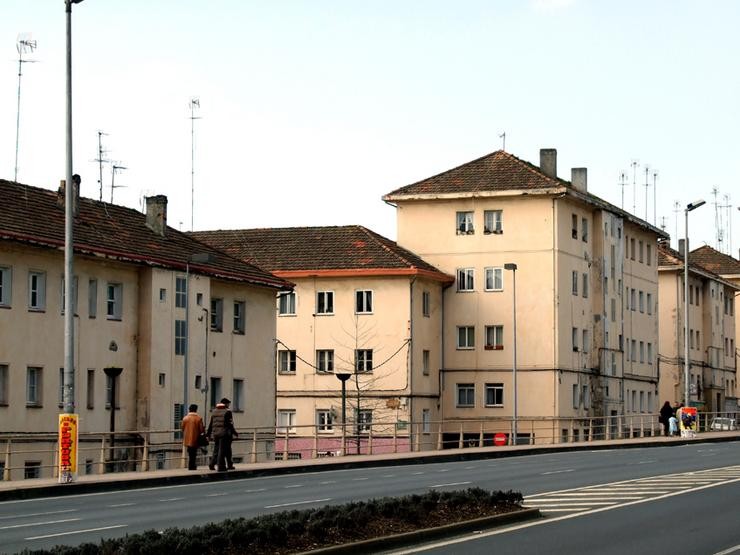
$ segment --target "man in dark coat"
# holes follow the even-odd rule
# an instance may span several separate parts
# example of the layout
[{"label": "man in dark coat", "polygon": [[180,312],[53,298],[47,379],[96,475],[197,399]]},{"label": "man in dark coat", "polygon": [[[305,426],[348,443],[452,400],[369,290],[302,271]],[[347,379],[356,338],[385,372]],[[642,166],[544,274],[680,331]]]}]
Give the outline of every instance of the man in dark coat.
[{"label": "man in dark coat", "polygon": [[209,466],[210,470],[215,470],[217,465],[219,471],[233,470],[231,443],[234,438],[238,437],[233,422],[233,416],[231,411],[229,410],[230,402],[229,398],[222,398],[213,411],[212,411],[207,433],[208,437],[212,438],[214,446],[213,451]]},{"label": "man in dark coat", "polygon": [[670,405],[669,401],[666,401],[660,410],[660,416],[659,420],[663,427],[665,436],[669,436],[669,422],[671,417],[675,415],[674,409]]}]

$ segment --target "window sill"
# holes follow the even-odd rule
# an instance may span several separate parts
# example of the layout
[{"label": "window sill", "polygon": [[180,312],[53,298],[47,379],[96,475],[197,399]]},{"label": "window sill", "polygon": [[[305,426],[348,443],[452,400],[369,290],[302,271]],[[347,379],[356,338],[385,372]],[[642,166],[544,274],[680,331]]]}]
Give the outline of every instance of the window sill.
[{"label": "window sill", "polygon": [[217,329],[211,328],[210,331],[212,333],[222,333],[223,330],[221,329]]},{"label": "window sill", "polygon": [[43,404],[33,403],[26,403],[26,408],[33,409],[41,409],[43,408]]},{"label": "window sill", "polygon": [[489,404],[485,405],[485,408],[504,408],[504,406],[503,404],[487,405]]},{"label": "window sill", "polygon": [[314,313],[313,316],[333,316],[336,314],[333,312],[316,312],[318,313]]},{"label": "window sill", "polygon": [[295,317],[296,315],[296,313],[278,313],[278,316],[281,317]]},{"label": "window sill", "polygon": [[470,409],[475,408],[474,405],[456,405],[456,408],[466,409]]},{"label": "window sill", "polygon": [[120,317],[116,317],[108,316],[107,319],[109,321],[118,321],[118,322],[122,321],[122,318]]},{"label": "window sill", "polygon": [[287,376],[295,376],[297,372],[293,371],[278,371],[278,375]]},{"label": "window sill", "polygon": [[456,346],[456,350],[461,351],[472,351],[476,348],[474,347],[462,347],[458,346],[457,348]]},{"label": "window sill", "polygon": [[484,289],[485,292],[502,292],[505,290],[501,289]]},{"label": "window sill", "polygon": [[5,304],[0,304],[0,309],[11,309],[11,305]]},{"label": "window sill", "polygon": [[476,291],[473,289],[458,289],[457,288],[456,293],[473,293]]},{"label": "window sill", "polygon": [[233,335],[241,335],[241,336],[245,335],[245,331],[241,331],[235,330],[231,333],[233,333]]},{"label": "window sill", "polygon": [[372,312],[355,312],[356,315],[371,315],[374,313]]},{"label": "window sill", "polygon": [[504,347],[502,346],[498,346],[488,345],[483,348],[486,350],[504,350]]},{"label": "window sill", "polygon": [[29,312],[36,313],[44,313],[46,312],[45,308],[39,308],[29,307],[28,310]]}]

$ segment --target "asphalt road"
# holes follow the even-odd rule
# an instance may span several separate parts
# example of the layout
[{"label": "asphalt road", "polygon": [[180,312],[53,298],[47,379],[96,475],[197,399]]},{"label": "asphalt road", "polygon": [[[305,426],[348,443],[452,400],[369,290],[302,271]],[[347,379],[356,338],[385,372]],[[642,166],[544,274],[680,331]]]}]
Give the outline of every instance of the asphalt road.
[{"label": "asphalt road", "polygon": [[[61,544],[76,544],[153,529],[160,530],[173,526],[186,527],[241,516],[248,517],[275,511],[306,508],[370,498],[421,492],[431,489],[459,489],[476,486],[488,489],[519,490],[529,499],[546,503],[549,492],[652,477],[736,466],[740,463],[740,442],[710,444],[694,443],[684,446],[543,454],[499,459],[331,471],[245,479],[211,483],[156,487],[0,503],[0,551],[10,553],[26,548],[35,549]],[[560,514],[543,508],[551,522],[547,526],[561,530],[571,527],[570,534],[580,537],[591,534],[577,523],[587,518],[610,520],[614,515],[649,512],[644,518],[653,523],[649,530],[671,529],[686,498],[718,497],[709,507],[729,507],[739,502],[737,483],[713,486],[694,495],[688,486],[665,501],[659,497],[640,503],[640,509],[618,508],[590,514]],[[614,535],[633,536],[631,519],[621,517],[614,526]],[[728,546],[740,543],[736,517],[728,528]],[[553,544],[547,539],[539,552],[549,551]],[[439,548],[448,553],[461,552],[454,546]],[[699,515],[701,519],[708,519],[707,513],[719,513],[713,508]],[[522,551],[514,550],[506,552],[536,553],[538,549]],[[722,494],[733,499],[721,502]],[[463,550],[477,549],[466,544]],[[732,544],[732,533],[738,539]]]}]

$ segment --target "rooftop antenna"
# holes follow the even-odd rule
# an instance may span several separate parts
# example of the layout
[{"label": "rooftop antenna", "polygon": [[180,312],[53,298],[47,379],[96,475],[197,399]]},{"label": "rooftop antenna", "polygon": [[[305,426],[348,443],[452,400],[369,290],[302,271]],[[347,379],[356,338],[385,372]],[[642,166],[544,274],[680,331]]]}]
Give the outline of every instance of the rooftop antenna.
[{"label": "rooftop antenna", "polygon": [[102,136],[108,136],[108,134],[102,131],[98,130],[97,132],[98,136],[98,157],[92,161],[98,162],[99,166],[99,199],[102,203],[103,193],[103,163],[110,163],[110,160],[103,158],[103,154],[108,152],[102,148]]},{"label": "rooftop antenna", "polygon": [[666,228],[666,218],[667,217],[663,216],[661,218],[661,223],[660,227],[664,232]]},{"label": "rooftop antenna", "polygon": [[[720,226],[722,229],[723,238],[727,236],[729,247],[727,251],[722,250],[721,252],[725,252],[728,254],[732,254],[732,247],[731,242],[732,238],[731,223],[731,211],[730,213],[731,206],[730,199],[728,195],[724,193],[723,198],[724,204],[719,205],[720,210]],[[724,229],[726,225],[728,229]]]},{"label": "rooftop antenna", "polygon": [[628,182],[628,178],[627,173],[625,170],[621,171],[619,177],[619,181],[621,188],[621,207],[623,211],[624,209],[624,190]]},{"label": "rooftop antenna", "polygon": [[115,185],[115,176],[118,172],[129,169],[127,167],[113,163],[112,167],[111,176],[111,204],[113,204],[114,189],[125,187],[125,185]]},{"label": "rooftop antenna", "polygon": [[712,194],[714,197],[715,218],[716,240],[715,247],[719,252],[723,252],[723,237],[722,220],[720,208],[721,208],[718,199],[719,189],[715,186],[712,190]]},{"label": "rooftop antenna", "polygon": [[674,238],[677,242],[678,240],[678,222],[680,209],[680,205],[679,201],[674,201],[673,208],[675,224],[675,229]]},{"label": "rooftop antenna", "polygon": [[502,138],[503,141],[502,150],[505,151],[506,132],[505,131],[500,134],[499,133],[499,138]]},{"label": "rooftop antenna", "polygon": [[633,170],[633,208],[632,212],[636,217],[636,170],[639,165],[639,161],[637,159],[633,159],[631,163]]},{"label": "rooftop antenna", "polygon": [[647,163],[644,167],[645,171],[645,221],[648,222],[648,202],[649,174],[650,169]]},{"label": "rooftop antenna", "polygon": [[194,174],[195,176],[194,167],[195,148],[194,139],[194,121],[201,118],[195,115],[196,109],[200,110],[200,105],[199,98],[195,97],[190,99],[190,109],[191,113],[190,117],[191,121],[191,231],[194,231]]},{"label": "rooftop antenna", "polygon": [[657,183],[658,171],[654,169],[653,172],[653,179],[654,201],[654,219],[653,221],[656,226],[657,224]]},{"label": "rooftop antenna", "polygon": [[24,54],[32,54],[37,46],[37,42],[31,39],[31,35],[27,33],[18,34],[16,47],[18,52],[18,81],[17,104],[16,138],[15,151],[14,182],[17,182],[18,176],[18,163],[19,141],[20,114],[21,92],[22,67],[23,63],[34,63],[35,60],[24,59]]}]

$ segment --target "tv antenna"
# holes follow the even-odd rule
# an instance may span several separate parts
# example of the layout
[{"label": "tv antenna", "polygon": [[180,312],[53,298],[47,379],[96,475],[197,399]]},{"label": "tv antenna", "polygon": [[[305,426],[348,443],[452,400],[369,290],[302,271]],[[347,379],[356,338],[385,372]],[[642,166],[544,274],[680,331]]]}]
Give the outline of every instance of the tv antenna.
[{"label": "tv antenna", "polygon": [[649,173],[650,169],[647,163],[644,167],[645,171],[645,221],[648,222],[648,199],[649,177]]},{"label": "tv antenna", "polygon": [[624,211],[624,190],[627,185],[628,181],[628,179],[627,172],[623,170],[622,172],[621,170],[619,177],[619,181],[621,188],[621,207]]},{"label": "tv antenna", "polygon": [[679,201],[674,201],[673,207],[675,227],[675,232],[674,237],[677,243],[678,239],[678,224],[680,209],[680,205]]},{"label": "tv antenna", "polygon": [[714,198],[713,202],[715,210],[715,220],[716,240],[715,247],[719,252],[723,252],[724,232],[722,222],[721,206],[718,200],[719,191],[716,186],[712,188],[712,194]]},{"label": "tv antenna", "polygon": [[115,185],[115,174],[128,169],[127,167],[114,163],[112,164],[111,179],[111,204],[113,204],[114,189],[118,188],[127,187],[124,185]]},{"label": "tv antenna", "polygon": [[505,131],[500,134],[499,133],[499,138],[502,138],[503,141],[502,150],[505,151],[506,133]]},{"label": "tv antenna", "polygon": [[633,208],[632,212],[636,217],[636,170],[639,165],[639,161],[637,159],[633,159],[631,163],[633,170]]},{"label": "tv antenna", "polygon": [[196,107],[199,111],[200,107],[199,98],[195,97],[190,99],[191,139],[191,231],[194,231],[194,177],[195,173],[194,168],[195,149],[194,136],[194,121],[197,119],[201,119],[200,116],[196,116]]},{"label": "tv antenna", "polygon": [[99,166],[99,199],[102,203],[103,191],[103,163],[110,163],[110,160],[103,158],[103,154],[109,152],[103,149],[102,144],[102,136],[108,136],[108,134],[102,131],[98,130],[97,132],[98,136],[98,157],[92,161],[98,162]]},{"label": "tv antenna", "polygon": [[35,63],[35,60],[24,59],[24,54],[32,54],[37,46],[37,42],[31,39],[31,35],[27,33],[18,34],[16,46],[18,53],[18,81],[17,104],[16,138],[15,153],[14,182],[17,182],[18,177],[18,163],[19,141],[21,91],[22,67],[24,63]]},{"label": "tv antenna", "polygon": [[658,171],[654,169],[652,174],[653,178],[654,201],[654,225],[657,225],[657,183]]}]

